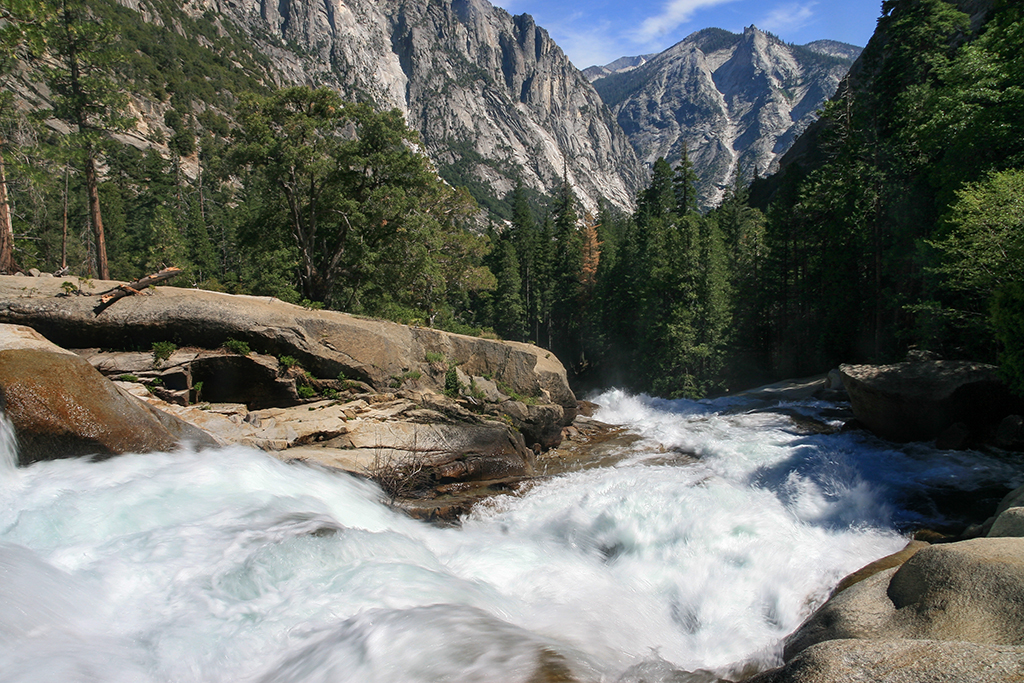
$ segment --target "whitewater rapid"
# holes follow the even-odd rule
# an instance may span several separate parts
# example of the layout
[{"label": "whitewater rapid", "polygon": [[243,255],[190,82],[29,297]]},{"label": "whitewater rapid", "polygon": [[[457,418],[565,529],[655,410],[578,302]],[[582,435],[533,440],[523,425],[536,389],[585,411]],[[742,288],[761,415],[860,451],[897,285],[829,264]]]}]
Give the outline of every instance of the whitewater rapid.
[{"label": "whitewater rapid", "polygon": [[[899,502],[927,487],[1007,481],[1017,476],[1012,467],[977,453],[939,453],[920,447],[898,449],[858,434],[806,434],[786,414],[748,411],[736,400],[697,402],[655,400],[612,391],[595,398],[603,407],[596,418],[624,426],[642,437],[623,449],[615,466],[581,470],[540,481],[522,495],[497,497],[477,507],[459,528],[439,528],[410,519],[385,505],[380,489],[359,478],[281,462],[263,453],[243,448],[44,462],[17,469],[9,427],[0,434],[0,680],[14,682],[203,682],[301,683],[525,682],[571,676],[580,681],[675,681],[679,671],[707,670],[729,676],[778,663],[781,642],[846,574],[905,545],[901,530],[933,520]],[[820,418],[830,405],[798,402],[786,409]]]}]

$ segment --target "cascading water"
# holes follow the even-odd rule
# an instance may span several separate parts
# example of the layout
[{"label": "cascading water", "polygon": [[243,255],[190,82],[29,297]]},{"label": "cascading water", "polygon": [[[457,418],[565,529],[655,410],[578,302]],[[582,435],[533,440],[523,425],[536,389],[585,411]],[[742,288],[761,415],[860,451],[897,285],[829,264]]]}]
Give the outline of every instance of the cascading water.
[{"label": "cascading water", "polygon": [[[0,680],[15,682],[352,682],[682,681],[681,671],[710,670],[724,676],[776,663],[781,642],[843,575],[906,544],[897,529],[933,521],[900,505],[909,493],[949,483],[1013,482],[1014,469],[977,453],[943,454],[922,448],[897,450],[862,435],[802,435],[786,414],[744,411],[735,401],[659,401],[609,392],[595,399],[606,407],[596,416],[640,434],[613,466],[583,470],[539,481],[523,495],[497,497],[478,507],[459,529],[441,529],[409,519],[383,504],[379,489],[358,478],[280,462],[264,453],[241,448],[120,457],[100,462],[64,459],[16,469],[9,426],[0,435]],[[820,414],[826,403],[789,405],[795,413]]]}]

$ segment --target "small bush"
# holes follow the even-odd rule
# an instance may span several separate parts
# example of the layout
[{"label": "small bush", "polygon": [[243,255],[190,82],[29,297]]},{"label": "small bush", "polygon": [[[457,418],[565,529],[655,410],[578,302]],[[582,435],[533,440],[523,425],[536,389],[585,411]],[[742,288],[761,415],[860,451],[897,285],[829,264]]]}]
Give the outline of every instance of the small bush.
[{"label": "small bush", "polygon": [[400,388],[404,382],[408,380],[417,381],[423,376],[419,371],[412,370],[414,371],[408,371],[400,375],[392,376],[390,384],[391,388]]},{"label": "small bush", "polygon": [[425,355],[426,362],[434,364],[435,363],[441,364],[445,363],[445,356],[440,353],[428,351]]},{"label": "small bush", "polygon": [[286,369],[288,369],[298,364],[297,358],[287,355],[283,355],[278,358],[280,364]]},{"label": "small bush", "polygon": [[485,395],[483,391],[479,388],[474,379],[471,378],[470,383],[470,391],[472,396],[476,399],[481,401],[485,399]]},{"label": "small bush", "polygon": [[312,386],[306,385],[302,385],[297,388],[298,396],[303,399],[307,399],[312,398],[316,396],[316,392]]},{"label": "small bush", "polygon": [[233,353],[244,356],[248,356],[251,352],[249,345],[246,342],[230,338],[223,343],[224,348]]},{"label": "small bush", "polygon": [[175,343],[168,341],[159,341],[152,344],[152,351],[154,359],[154,366],[157,366],[161,363],[169,359],[169,358],[177,348]]},{"label": "small bush", "polygon": [[462,385],[458,378],[456,366],[452,365],[447,369],[445,376],[445,386],[444,391],[445,395],[451,398],[455,398],[459,396],[462,388]]},{"label": "small bush", "polygon": [[118,376],[116,380],[127,382],[137,382],[139,381],[138,377],[132,374],[126,373]]}]

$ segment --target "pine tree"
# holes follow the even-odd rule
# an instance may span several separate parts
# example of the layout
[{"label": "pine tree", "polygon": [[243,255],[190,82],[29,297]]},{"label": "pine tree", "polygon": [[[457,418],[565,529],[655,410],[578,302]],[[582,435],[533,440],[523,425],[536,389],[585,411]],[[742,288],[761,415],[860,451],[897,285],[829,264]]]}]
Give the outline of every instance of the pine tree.
[{"label": "pine tree", "polygon": [[521,287],[520,266],[514,245],[507,238],[498,241],[497,249],[498,253],[497,267],[495,273],[497,284],[494,296],[494,328],[504,339],[523,340],[527,333],[525,310],[520,293]]},{"label": "pine tree", "polygon": [[540,272],[538,266],[540,245],[540,234],[529,205],[523,185],[519,180],[512,193],[512,220],[510,228],[510,239],[514,247],[519,264],[521,287],[520,297],[524,310],[524,317],[526,328],[525,336],[534,335],[535,340],[538,333],[536,328],[540,315]]},{"label": "pine tree", "polygon": [[[106,239],[100,202],[98,163],[102,146],[109,132],[128,129],[135,119],[125,114],[127,97],[112,77],[113,65],[121,59],[115,27],[100,21],[84,0],[41,0],[20,3],[12,17],[23,27],[34,56],[40,61],[53,95],[53,115],[71,126],[72,147],[78,151],[83,169],[94,241],[96,274],[103,279],[109,279]],[[46,56],[53,58],[54,62],[45,61]]]},{"label": "pine tree", "polygon": [[672,181],[675,198],[675,204],[674,208],[677,215],[682,216],[697,212],[698,208],[698,200],[696,188],[696,184],[699,179],[689,159],[685,145],[682,150],[682,157],[676,168]]},{"label": "pine tree", "polygon": [[554,220],[555,240],[555,249],[552,267],[552,348],[566,363],[573,364],[579,350],[579,333],[581,325],[580,306],[582,290],[580,283],[580,275],[582,267],[582,234],[579,228],[575,197],[569,183],[564,181],[555,208]]}]

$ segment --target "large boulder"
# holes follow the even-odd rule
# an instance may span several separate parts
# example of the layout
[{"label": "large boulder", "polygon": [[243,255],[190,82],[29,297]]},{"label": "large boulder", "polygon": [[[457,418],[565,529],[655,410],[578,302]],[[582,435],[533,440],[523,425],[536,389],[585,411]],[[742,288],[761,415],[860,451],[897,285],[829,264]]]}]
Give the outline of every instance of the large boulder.
[{"label": "large boulder", "polygon": [[1024,538],[983,538],[920,548],[900,566],[879,572],[835,594],[786,640],[783,656],[785,666],[750,679],[751,683],[827,683],[853,680],[902,682],[948,681],[1016,681],[1024,679],[1024,594]]},{"label": "large boulder", "polygon": [[202,432],[121,392],[85,360],[52,344],[32,329],[20,326],[0,325],[0,407],[13,425],[19,446],[19,463],[26,464],[39,460],[88,455],[110,456],[123,453],[172,450],[184,439],[199,445],[213,445],[213,441]]},{"label": "large boulder", "polygon": [[[552,353],[529,344],[495,341],[358,317],[332,311],[311,310],[267,297],[243,296],[169,287],[153,288],[139,296],[126,297],[99,311],[96,296],[66,295],[60,278],[32,280],[29,288],[25,278],[0,276],[0,322],[32,326],[51,341],[68,348],[147,349],[156,341],[172,341],[181,346],[217,348],[230,338],[248,343],[254,351],[277,356],[290,355],[318,378],[344,377],[365,382],[378,391],[387,391],[395,382],[414,375],[432,391],[443,391],[448,367],[456,366],[469,377],[494,382],[505,394],[518,396],[539,404],[554,404],[562,407],[562,424],[570,424],[576,413],[576,399],[568,384],[564,367]],[[112,282],[94,282],[91,286],[95,294],[119,284]]]},{"label": "large boulder", "polygon": [[855,417],[869,430],[885,439],[901,442],[935,439],[955,424],[961,423],[975,433],[997,424],[1007,415],[1019,411],[1021,399],[1014,397],[999,377],[995,366],[965,361],[926,361],[879,366],[867,365],[843,365],[840,369]]},{"label": "large boulder", "polygon": [[788,660],[803,650],[819,642],[849,638],[959,640],[983,644],[1024,646],[1024,613],[1019,609],[1024,602],[1024,538],[980,538],[954,543],[932,545],[918,551],[899,567],[881,572],[835,595],[787,639],[784,658]]},{"label": "large boulder", "polygon": [[1009,683],[1024,680],[1024,646],[1001,646],[930,640],[831,640],[810,647],[783,666],[747,679],[746,683],[848,683],[854,681],[877,683],[936,683],[940,682]]}]

